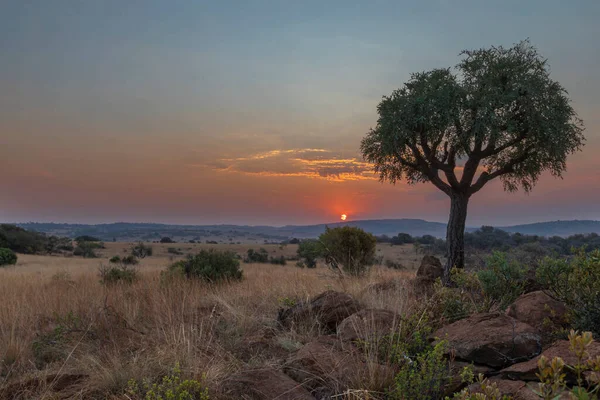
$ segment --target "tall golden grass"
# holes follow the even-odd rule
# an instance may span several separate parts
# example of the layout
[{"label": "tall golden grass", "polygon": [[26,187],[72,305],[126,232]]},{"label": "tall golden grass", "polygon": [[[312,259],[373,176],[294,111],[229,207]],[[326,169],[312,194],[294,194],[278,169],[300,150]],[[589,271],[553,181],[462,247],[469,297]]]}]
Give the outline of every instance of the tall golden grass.
[{"label": "tall golden grass", "polygon": [[[188,377],[204,377],[209,388],[215,388],[225,377],[249,365],[259,366],[276,363],[278,357],[297,348],[319,332],[293,332],[278,330],[276,321],[278,309],[291,301],[298,301],[331,289],[350,293],[367,307],[388,309],[403,314],[413,305],[410,291],[401,285],[391,291],[377,293],[366,289],[373,283],[395,279],[404,281],[414,273],[374,267],[368,276],[360,278],[343,278],[322,266],[316,269],[301,269],[291,265],[243,264],[244,280],[236,283],[210,285],[195,281],[177,280],[166,283],[161,280],[160,271],[170,262],[165,253],[143,260],[138,269],[141,279],[131,285],[115,285],[107,287],[99,282],[98,266],[107,259],[91,259],[20,255],[17,266],[0,269],[0,388],[12,388],[16,383],[32,378],[43,382],[37,386],[20,388],[22,398],[50,398],[52,381],[45,378],[54,374],[81,374],[86,377],[72,388],[71,398],[121,398],[129,379],[158,378],[179,362]],[[252,343],[265,337],[266,331],[272,352],[268,349],[248,355]],[[40,352],[57,348],[61,355],[45,363],[40,361]],[[106,258],[118,250],[115,244],[103,253]],[[51,333],[61,331],[61,340],[55,344]]]}]

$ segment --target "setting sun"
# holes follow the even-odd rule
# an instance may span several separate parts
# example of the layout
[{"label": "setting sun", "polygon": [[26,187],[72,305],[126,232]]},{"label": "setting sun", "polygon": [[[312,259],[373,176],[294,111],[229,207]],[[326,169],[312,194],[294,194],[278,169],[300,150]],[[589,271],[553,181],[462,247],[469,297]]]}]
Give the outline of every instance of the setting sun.
[{"label": "setting sun", "polygon": [[347,215],[345,214],[343,214],[340,216],[341,220],[346,220],[347,219]]}]

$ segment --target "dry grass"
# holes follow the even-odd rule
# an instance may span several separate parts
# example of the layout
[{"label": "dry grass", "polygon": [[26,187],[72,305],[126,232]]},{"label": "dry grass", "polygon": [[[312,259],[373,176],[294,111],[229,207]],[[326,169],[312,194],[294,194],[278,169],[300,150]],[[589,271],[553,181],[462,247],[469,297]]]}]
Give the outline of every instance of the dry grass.
[{"label": "dry grass", "polygon": [[[99,283],[98,265],[112,255],[123,254],[127,244],[109,243],[101,253],[103,259],[90,259],[20,255],[17,266],[0,269],[0,292],[3,296],[0,311],[0,389],[31,378],[41,380],[39,385],[26,385],[19,398],[50,398],[49,386],[57,383],[55,379],[46,379],[51,374],[83,374],[86,378],[73,387],[69,397],[77,398],[120,398],[129,379],[158,378],[179,362],[188,376],[206,376],[206,381],[211,389],[233,372],[249,365],[256,366],[276,364],[280,359],[311,338],[306,333],[286,332],[277,329],[276,319],[278,309],[287,301],[305,299],[329,289],[348,292],[368,307],[389,309],[404,314],[411,305],[412,295],[401,286],[392,291],[376,293],[365,289],[373,283],[394,279],[406,280],[413,271],[398,271],[377,267],[365,278],[341,278],[326,268],[300,269],[291,265],[243,264],[245,278],[242,282],[215,286],[189,281],[161,282],[160,272],[172,259],[165,249],[169,247],[181,248],[185,252],[193,252],[206,245],[182,244],[154,245],[155,256],[144,259],[138,268],[142,279],[129,286],[121,285],[106,287]],[[405,263],[412,262],[411,248],[387,247],[380,250],[390,257],[405,257]],[[295,253],[295,246],[263,246],[275,255]],[[247,247],[241,248],[232,250],[244,253]],[[265,346],[254,349],[265,341]]]}]

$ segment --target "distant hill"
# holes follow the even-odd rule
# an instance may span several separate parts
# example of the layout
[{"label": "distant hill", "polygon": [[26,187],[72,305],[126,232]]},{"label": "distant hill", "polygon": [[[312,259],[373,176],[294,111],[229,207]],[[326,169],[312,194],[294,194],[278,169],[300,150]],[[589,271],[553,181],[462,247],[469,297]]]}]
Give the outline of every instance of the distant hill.
[{"label": "distant hill", "polygon": [[[32,222],[16,224],[24,228],[55,235],[74,237],[85,235],[95,236],[105,240],[129,241],[136,240],[153,241],[168,236],[178,241],[197,240],[216,240],[220,242],[241,241],[265,241],[272,242],[285,240],[291,238],[313,238],[324,232],[326,226],[335,227],[347,225],[359,227],[376,235],[394,236],[401,232],[416,236],[430,235],[444,239],[446,231],[446,224],[418,219],[383,219],[381,220],[364,220],[312,225],[289,225],[281,227],[236,225],[175,225],[148,223],[120,223],[89,225],[83,224],[35,223]],[[600,233],[600,221],[584,220],[574,220],[572,221],[555,221],[512,226],[497,227],[508,232],[545,236],[567,236],[579,233]],[[476,230],[476,227],[468,227],[468,231]]]}]

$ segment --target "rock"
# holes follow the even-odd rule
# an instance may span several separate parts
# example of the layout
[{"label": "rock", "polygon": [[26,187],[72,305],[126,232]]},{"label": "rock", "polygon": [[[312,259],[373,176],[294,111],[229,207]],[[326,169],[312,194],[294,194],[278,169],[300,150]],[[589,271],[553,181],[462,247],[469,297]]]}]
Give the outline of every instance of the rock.
[{"label": "rock", "polygon": [[[562,340],[557,342],[547,349],[543,351],[541,355],[533,359],[510,366],[500,371],[500,375],[505,378],[522,380],[526,381],[537,380],[536,373],[538,372],[538,368],[537,364],[540,357],[545,356],[549,361],[556,357],[561,357],[566,365],[573,365],[577,362],[577,358],[569,349],[570,345],[568,340]],[[589,357],[594,358],[600,355],[600,343],[594,341],[588,348]]]},{"label": "rock", "polygon": [[392,311],[381,309],[365,309],[351,315],[340,323],[337,330],[338,337],[343,340],[351,341],[359,339],[369,341],[377,341],[383,337],[393,332],[400,322],[400,316]]},{"label": "rock", "polygon": [[351,343],[344,343],[334,336],[321,336],[304,346],[288,359],[284,366],[284,372],[295,380],[311,390],[313,394],[318,394],[318,398],[328,398],[333,395],[341,393],[351,385],[355,387],[360,387],[360,382],[369,379],[371,386],[376,382],[380,383],[382,388],[388,386],[393,380],[394,372],[386,366],[370,363],[365,363],[365,358]]},{"label": "rock", "polygon": [[507,315],[512,317],[519,321],[526,323],[541,331],[551,328],[547,324],[549,323],[556,327],[564,325],[566,319],[567,309],[563,303],[552,298],[542,291],[535,291],[520,296],[507,310]]},{"label": "rock", "polygon": [[224,380],[221,385],[222,393],[227,397],[252,400],[315,400],[313,396],[301,385],[280,371],[270,368],[258,369],[243,371]]},{"label": "rock", "polygon": [[436,257],[429,255],[424,256],[418,269],[416,274],[417,278],[420,278],[425,280],[434,281],[438,278],[443,277],[444,269],[440,260]]},{"label": "rock", "polygon": [[347,317],[360,310],[360,305],[352,296],[346,293],[331,291],[327,291],[304,303],[300,303],[288,309],[279,311],[278,320],[281,325],[286,328],[296,327],[300,326],[309,329],[316,327],[327,333],[335,333],[338,325]]},{"label": "rock", "polygon": [[[539,400],[539,398],[531,389],[526,382],[501,379],[497,378],[489,378],[489,384],[496,384],[499,391],[502,396],[510,396],[514,400]],[[480,384],[476,383],[469,386],[470,393],[482,393]],[[536,389],[538,387],[532,387]]]},{"label": "rock", "polygon": [[496,368],[501,368],[522,361],[531,359],[541,352],[541,338],[535,328],[506,315],[498,313],[479,313],[459,321],[455,322],[440,329],[434,333],[434,337],[443,340],[448,340],[450,348],[457,359],[463,360]]}]

